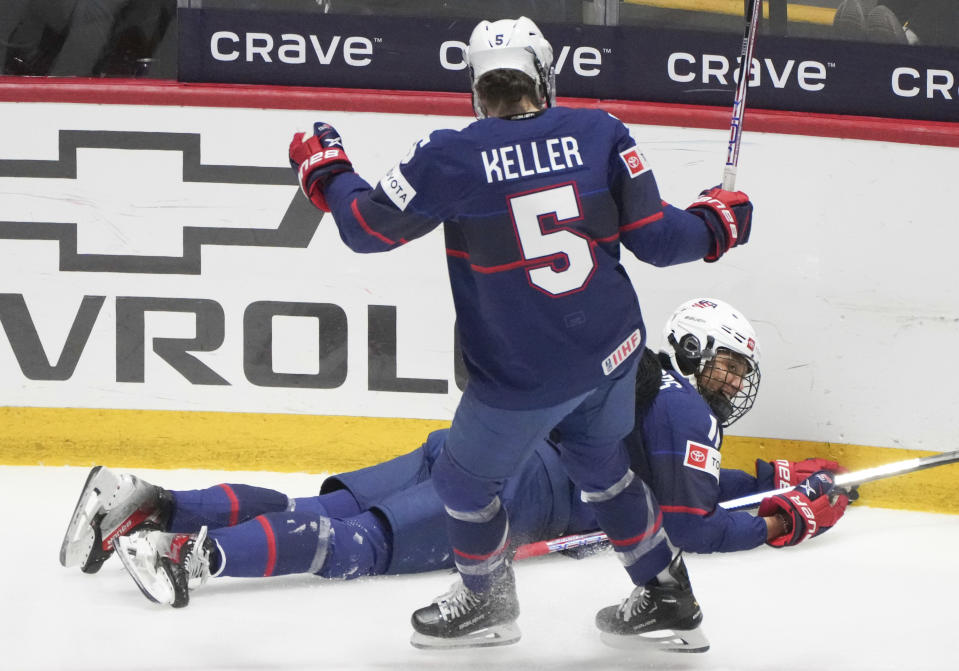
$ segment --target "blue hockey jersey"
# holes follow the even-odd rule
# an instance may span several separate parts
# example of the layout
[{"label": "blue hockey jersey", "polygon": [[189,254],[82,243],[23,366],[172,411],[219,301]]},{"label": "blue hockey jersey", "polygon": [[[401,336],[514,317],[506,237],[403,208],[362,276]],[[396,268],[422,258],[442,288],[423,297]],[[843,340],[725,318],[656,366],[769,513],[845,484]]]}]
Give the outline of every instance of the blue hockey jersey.
[{"label": "blue hockey jersey", "polygon": [[652,489],[663,513],[665,526],[672,542],[687,551],[702,553],[744,550],[762,545],[766,539],[765,521],[745,511],[728,511],[717,504],[723,501],[769,489],[772,482],[762,482],[741,471],[721,468],[722,428],[703,398],[686,378],[672,370],[664,370],[659,392],[645,413],[638,413],[636,429],[626,440],[633,469]]},{"label": "blue hockey jersey", "polygon": [[645,333],[639,302],[620,260],[620,243],[646,263],[665,266],[704,258],[713,241],[702,219],[663,202],[651,170],[623,123],[603,111],[554,107],[530,118],[511,120],[492,118],[477,121],[460,131],[434,131],[373,188],[355,173],[339,173],[323,189],[343,241],[357,252],[385,252],[444,225],[447,262],[461,345],[473,392],[484,403],[498,408],[527,409],[553,405],[596,387],[600,381],[645,344]]}]

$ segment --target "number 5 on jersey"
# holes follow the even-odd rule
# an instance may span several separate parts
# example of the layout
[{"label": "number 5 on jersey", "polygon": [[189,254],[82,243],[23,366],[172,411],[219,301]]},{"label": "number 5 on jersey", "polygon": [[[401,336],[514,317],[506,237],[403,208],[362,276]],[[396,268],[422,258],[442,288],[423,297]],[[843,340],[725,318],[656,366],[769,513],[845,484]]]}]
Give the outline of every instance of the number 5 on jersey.
[{"label": "number 5 on jersey", "polygon": [[[583,218],[577,194],[572,183],[510,197],[508,201],[521,252],[531,285],[549,295],[560,296],[580,290],[588,283],[595,269],[596,261],[589,238],[584,234],[569,228],[558,227],[562,223],[570,223]],[[557,230],[544,231],[545,220],[555,216]]]}]

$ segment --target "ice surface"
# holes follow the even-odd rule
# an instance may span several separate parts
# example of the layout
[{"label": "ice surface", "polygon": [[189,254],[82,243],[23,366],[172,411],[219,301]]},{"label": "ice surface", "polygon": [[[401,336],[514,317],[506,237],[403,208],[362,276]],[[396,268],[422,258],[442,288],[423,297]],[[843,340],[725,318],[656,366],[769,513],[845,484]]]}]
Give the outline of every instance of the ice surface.
[{"label": "ice surface", "polygon": [[[0,507],[3,538],[0,562],[0,669],[138,670],[167,669],[255,670],[344,669],[411,669],[507,671],[606,669],[708,669],[712,671],[956,670],[954,637],[959,633],[959,516],[852,507],[836,529],[796,548],[688,557],[687,563],[705,618],[703,628],[713,647],[705,655],[629,654],[603,646],[593,625],[595,611],[626,596],[631,589],[617,560],[607,552],[578,562],[558,555],[516,564],[523,640],[505,648],[462,651],[421,651],[409,646],[411,612],[448,588],[454,578],[449,572],[331,582],[307,575],[259,579],[215,579],[193,592],[190,606],[177,610],[147,602],[114,557],[94,576],[58,565],[59,545],[88,469],[69,467],[0,467]],[[137,470],[138,475],[169,488],[198,488],[225,481],[274,487],[295,496],[314,494],[322,477],[298,474]]]}]

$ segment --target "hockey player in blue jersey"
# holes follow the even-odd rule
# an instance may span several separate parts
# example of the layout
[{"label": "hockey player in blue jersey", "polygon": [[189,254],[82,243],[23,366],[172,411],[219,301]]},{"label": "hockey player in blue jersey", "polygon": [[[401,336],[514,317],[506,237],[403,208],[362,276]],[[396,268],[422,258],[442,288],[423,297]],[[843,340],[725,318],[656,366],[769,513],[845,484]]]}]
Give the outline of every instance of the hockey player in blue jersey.
[{"label": "hockey player in blue jersey", "polygon": [[[213,576],[255,577],[310,572],[330,579],[418,572],[453,567],[442,504],[430,482],[430,472],[449,432],[434,431],[418,450],[381,464],[326,479],[318,496],[294,498],[269,489],[238,484],[224,484],[196,491],[166,491],[134,476],[94,467],[74,511],[61,551],[61,562],[93,574],[112,553],[119,537],[123,562],[149,599],[179,607],[188,604],[189,588]],[[625,441],[634,470],[649,482],[662,511],[662,524],[676,547],[700,553],[746,550],[763,544],[794,545],[813,535],[799,503],[767,502],[759,517],[745,511],[731,512],[717,506],[720,501],[800,483],[820,471],[840,471],[838,464],[825,460],[756,462],[756,475],[719,467],[722,430],[750,410],[759,388],[759,351],[754,332],[742,315],[720,300],[699,299],[682,304],[665,326],[665,348],[657,355],[644,353],[636,383],[636,426]],[[595,516],[561,466],[555,435],[542,443],[505,486],[503,500],[510,513],[514,545],[598,529]],[[846,499],[814,496],[804,503],[815,515],[816,534],[830,528],[844,512]],[[606,642],[632,645],[648,643],[648,639],[608,632]],[[687,631],[684,638],[667,639],[680,650],[704,642]]]},{"label": "hockey player in blue jersey", "polygon": [[[510,525],[502,497],[504,484],[554,427],[564,435],[559,457],[608,536],[634,585],[642,586],[684,570],[661,529],[650,524],[648,489],[631,469],[621,440],[633,427],[634,371],[646,337],[637,296],[619,258],[623,246],[643,261],[660,267],[699,260],[714,261],[748,240],[753,207],[745,193],[710,188],[685,211],[663,203],[649,166],[623,122],[600,110],[556,107],[552,48],[532,20],[480,21],[470,37],[467,55],[477,120],[462,130],[435,130],[373,187],[354,172],[339,133],[326,122],[294,137],[288,152],[304,193],[319,209],[331,212],[343,242],[356,252],[385,252],[443,226],[448,272],[462,351],[469,379],[433,471],[433,484],[447,512],[447,526],[460,579],[449,594],[412,614],[413,644],[419,647],[499,646],[519,640],[518,601],[506,550],[510,544]],[[687,581],[681,597],[691,610],[695,600]],[[602,620],[600,628],[619,626]]]}]

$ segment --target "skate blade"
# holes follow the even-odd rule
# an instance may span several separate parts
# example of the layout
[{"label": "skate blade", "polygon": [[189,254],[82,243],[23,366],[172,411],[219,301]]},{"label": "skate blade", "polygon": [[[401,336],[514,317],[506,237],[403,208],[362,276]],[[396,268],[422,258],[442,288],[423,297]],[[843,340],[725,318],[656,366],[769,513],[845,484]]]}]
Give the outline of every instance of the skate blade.
[{"label": "skate blade", "polygon": [[413,631],[410,641],[412,646],[419,649],[455,649],[503,646],[513,644],[519,641],[521,637],[521,632],[517,624],[513,622],[507,624],[490,627],[463,636],[446,638],[430,636]]},{"label": "skate blade", "polygon": [[116,553],[124,567],[144,596],[152,602],[172,606],[175,600],[175,590],[166,572],[160,567],[153,566],[156,560],[156,551],[145,539],[134,536],[121,536],[116,539],[115,544]]},{"label": "skate blade", "polygon": [[631,634],[621,635],[608,632],[602,632],[600,637],[603,643],[611,647],[619,649],[690,653],[700,653],[705,652],[711,647],[700,627],[690,630],[673,630],[667,629],[640,634]]},{"label": "skate blade", "polygon": [[97,541],[92,522],[102,508],[102,498],[117,488],[117,478],[109,470],[97,465],[90,471],[72,515],[61,545],[59,558],[62,566],[69,567],[86,564],[94,545]]}]

